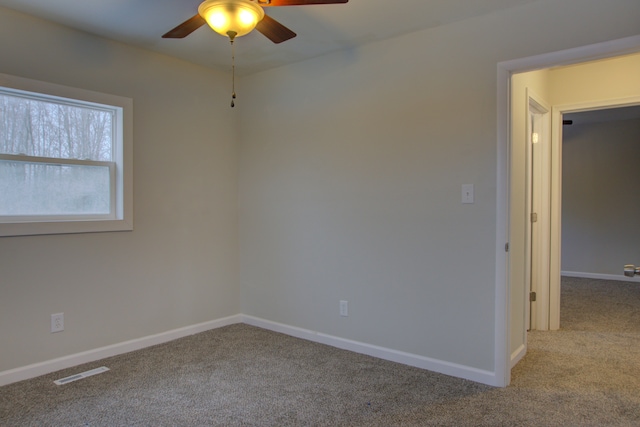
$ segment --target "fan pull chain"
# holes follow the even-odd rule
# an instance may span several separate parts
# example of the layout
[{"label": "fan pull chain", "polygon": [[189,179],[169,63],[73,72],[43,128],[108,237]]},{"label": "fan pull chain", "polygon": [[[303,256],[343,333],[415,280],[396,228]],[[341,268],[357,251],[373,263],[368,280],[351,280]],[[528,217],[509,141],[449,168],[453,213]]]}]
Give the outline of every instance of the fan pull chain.
[{"label": "fan pull chain", "polygon": [[234,100],[236,99],[235,86],[235,46],[234,41],[237,34],[237,33],[232,31],[228,31],[227,34],[229,37],[232,49],[232,97],[231,104],[230,104],[232,108],[236,106]]}]

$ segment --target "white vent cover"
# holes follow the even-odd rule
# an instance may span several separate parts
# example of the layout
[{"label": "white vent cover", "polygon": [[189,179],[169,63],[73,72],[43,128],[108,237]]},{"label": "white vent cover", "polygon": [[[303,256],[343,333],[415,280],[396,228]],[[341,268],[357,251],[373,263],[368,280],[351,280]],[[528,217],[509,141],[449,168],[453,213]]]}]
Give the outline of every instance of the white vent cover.
[{"label": "white vent cover", "polygon": [[60,379],[54,381],[54,383],[58,385],[63,385],[75,381],[95,375],[105,372],[110,370],[105,366],[101,367],[84,372],[67,377]]}]

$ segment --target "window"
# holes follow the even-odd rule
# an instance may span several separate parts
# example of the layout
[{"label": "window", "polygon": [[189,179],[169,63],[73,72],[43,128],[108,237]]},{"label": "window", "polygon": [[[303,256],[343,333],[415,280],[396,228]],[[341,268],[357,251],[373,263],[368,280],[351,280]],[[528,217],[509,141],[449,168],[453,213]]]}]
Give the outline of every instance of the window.
[{"label": "window", "polygon": [[133,224],[132,211],[132,103],[130,99],[39,82],[0,74],[0,236],[131,230]]}]

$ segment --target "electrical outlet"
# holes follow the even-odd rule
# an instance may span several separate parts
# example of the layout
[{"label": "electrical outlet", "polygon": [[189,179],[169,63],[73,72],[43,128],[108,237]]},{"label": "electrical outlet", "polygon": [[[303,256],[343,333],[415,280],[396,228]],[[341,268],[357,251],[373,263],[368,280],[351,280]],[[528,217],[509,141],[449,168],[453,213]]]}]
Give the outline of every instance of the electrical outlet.
[{"label": "electrical outlet", "polygon": [[339,308],[340,306],[340,315],[344,317],[347,317],[348,315],[348,301],[344,300],[341,300],[340,303]]},{"label": "electrical outlet", "polygon": [[60,332],[64,330],[64,313],[58,313],[56,314],[52,314],[51,317],[51,333]]}]

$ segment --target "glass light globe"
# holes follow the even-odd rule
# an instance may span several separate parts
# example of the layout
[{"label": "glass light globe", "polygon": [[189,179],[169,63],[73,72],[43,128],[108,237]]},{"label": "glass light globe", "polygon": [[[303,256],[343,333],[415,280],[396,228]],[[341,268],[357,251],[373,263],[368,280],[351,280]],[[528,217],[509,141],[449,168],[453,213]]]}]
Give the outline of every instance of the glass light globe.
[{"label": "glass light globe", "polygon": [[264,11],[261,6],[254,2],[249,0],[206,0],[198,7],[198,12],[207,22],[210,27],[219,34],[232,38],[245,35],[252,31],[255,27],[264,17]]}]

